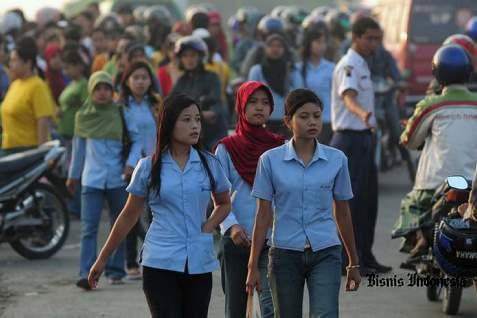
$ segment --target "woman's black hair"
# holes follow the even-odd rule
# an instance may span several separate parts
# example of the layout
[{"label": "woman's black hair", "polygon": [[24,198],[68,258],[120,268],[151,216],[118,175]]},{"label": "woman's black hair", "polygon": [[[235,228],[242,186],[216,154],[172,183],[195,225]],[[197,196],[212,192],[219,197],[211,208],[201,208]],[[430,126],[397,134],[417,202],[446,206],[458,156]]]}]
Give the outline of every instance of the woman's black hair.
[{"label": "woman's black hair", "polygon": [[208,63],[212,63],[213,61],[214,55],[217,50],[217,45],[216,40],[212,37],[207,37],[203,39],[207,46],[208,50]]},{"label": "woman's black hair", "polygon": [[[161,172],[163,152],[170,146],[173,130],[178,119],[182,111],[192,105],[196,105],[200,112],[200,107],[198,102],[186,95],[182,94],[171,94],[162,101],[159,112],[157,128],[157,138],[156,149],[152,159],[152,166],[149,186],[151,190],[155,191],[159,197],[161,184]],[[212,191],[216,190],[216,183],[207,161],[207,157],[216,158],[211,154],[205,152],[199,142],[199,144],[193,146],[198,152],[202,165],[204,166],[210,182]]]},{"label": "woman's black hair", "polygon": [[31,63],[31,69],[34,70],[38,67],[36,62],[38,51],[37,46],[34,39],[31,37],[25,37],[27,36],[20,38],[17,42],[14,50],[23,61],[26,62],[30,61]]},{"label": "woman's black hair", "polygon": [[146,93],[148,97],[153,105],[159,103],[157,96],[158,92],[157,90],[155,78],[148,63],[144,61],[137,61],[128,66],[128,67],[123,74],[121,78],[121,84],[120,82],[121,90],[121,98],[123,103],[126,107],[130,106],[128,104],[129,97],[133,95],[131,90],[127,83],[130,76],[138,69],[145,69],[147,72],[151,83]]},{"label": "woman's black hair", "polygon": [[291,118],[297,111],[302,106],[307,103],[311,103],[315,104],[319,106],[322,111],[323,109],[323,104],[321,100],[312,90],[300,88],[294,90],[288,94],[285,100],[285,116]]},{"label": "woman's black hair", "polygon": [[308,62],[310,58],[311,54],[311,46],[313,41],[318,40],[324,37],[326,35],[322,33],[322,32],[314,30],[305,33],[303,39],[302,43],[301,56],[302,62],[301,75],[303,79],[304,83],[304,87],[308,87],[306,79],[307,75],[307,70]]}]

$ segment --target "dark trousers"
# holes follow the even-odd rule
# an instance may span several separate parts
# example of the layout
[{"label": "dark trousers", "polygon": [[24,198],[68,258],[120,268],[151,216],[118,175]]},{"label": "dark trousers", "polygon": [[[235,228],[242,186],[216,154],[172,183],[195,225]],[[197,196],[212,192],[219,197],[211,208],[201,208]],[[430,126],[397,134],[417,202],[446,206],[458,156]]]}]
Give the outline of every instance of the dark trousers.
[{"label": "dark trousers", "polygon": [[[237,246],[233,242],[230,236],[224,236],[221,241],[221,246],[219,254],[221,269],[222,286],[225,296],[225,318],[244,318],[246,315],[247,295],[246,290],[246,281],[248,270],[248,262],[250,254],[250,248]],[[268,267],[268,246],[262,252],[260,256],[259,262],[260,280],[261,290],[258,295],[259,296],[261,316],[263,318],[270,318],[274,317],[273,301],[269,285],[267,269]]]},{"label": "dark trousers", "polygon": [[212,273],[198,274],[188,274],[187,269],[185,273],[159,269],[143,266],[143,288],[152,318],[207,318],[212,289]]},{"label": "dark trousers", "polygon": [[[369,131],[351,131],[348,130],[335,132],[330,145],[343,151],[347,157],[354,198],[349,201],[357,249],[361,265],[366,266],[375,263],[375,258],[372,252],[377,215],[378,206],[377,189],[377,171],[374,159],[375,140],[373,134]],[[342,263],[347,264],[347,259]]]},{"label": "dark trousers", "polygon": [[139,268],[138,259],[138,231],[139,223],[136,223],[135,225],[128,234],[127,237],[126,241],[127,263],[127,267],[128,269],[135,268]]}]

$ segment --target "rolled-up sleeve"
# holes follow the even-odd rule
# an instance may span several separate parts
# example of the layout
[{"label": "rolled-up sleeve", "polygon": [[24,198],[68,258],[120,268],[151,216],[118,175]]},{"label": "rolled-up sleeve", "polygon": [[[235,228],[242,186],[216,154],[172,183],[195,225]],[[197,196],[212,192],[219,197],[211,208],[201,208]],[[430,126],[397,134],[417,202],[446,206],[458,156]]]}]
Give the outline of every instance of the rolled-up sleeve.
[{"label": "rolled-up sleeve", "polygon": [[141,197],[146,197],[148,185],[148,182],[152,166],[150,157],[147,157],[140,160],[135,168],[130,182],[126,190],[128,193]]},{"label": "rolled-up sleeve", "polygon": [[266,155],[262,155],[259,161],[251,195],[257,198],[262,199],[269,201],[273,201],[273,193],[274,195],[271,173],[271,167],[269,159]]},{"label": "rolled-up sleeve", "polygon": [[351,182],[350,178],[348,164],[348,159],[343,153],[342,158],[342,163],[340,168],[336,176],[334,181],[333,194],[334,199],[340,201],[349,200],[353,198]]}]

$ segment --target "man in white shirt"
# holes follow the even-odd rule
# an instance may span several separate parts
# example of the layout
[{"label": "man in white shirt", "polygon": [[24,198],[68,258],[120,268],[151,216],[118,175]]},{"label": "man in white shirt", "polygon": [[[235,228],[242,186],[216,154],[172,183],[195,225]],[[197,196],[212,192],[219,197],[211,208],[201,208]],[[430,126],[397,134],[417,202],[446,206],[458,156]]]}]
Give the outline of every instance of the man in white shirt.
[{"label": "man in white shirt", "polygon": [[362,275],[377,272],[382,273],[389,272],[392,268],[378,263],[372,252],[377,214],[377,173],[374,158],[375,138],[372,130],[376,125],[376,120],[374,114],[374,92],[369,68],[365,58],[371,55],[378,46],[382,31],[378,23],[371,18],[363,17],[355,22],[352,27],[352,45],[345,56],[338,63],[334,71],[332,87],[332,126],[334,133],[331,145],[343,151],[348,158],[354,198],[350,202],[355,235],[360,261]]}]

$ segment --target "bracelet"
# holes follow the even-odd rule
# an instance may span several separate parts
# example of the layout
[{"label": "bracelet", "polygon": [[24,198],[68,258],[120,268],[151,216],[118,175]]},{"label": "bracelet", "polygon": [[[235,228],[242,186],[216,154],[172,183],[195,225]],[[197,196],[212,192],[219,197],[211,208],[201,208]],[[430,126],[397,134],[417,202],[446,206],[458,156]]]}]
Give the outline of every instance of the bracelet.
[{"label": "bracelet", "polygon": [[360,265],[358,264],[356,265],[352,265],[346,266],[347,271],[348,270],[358,268],[360,268]]}]

